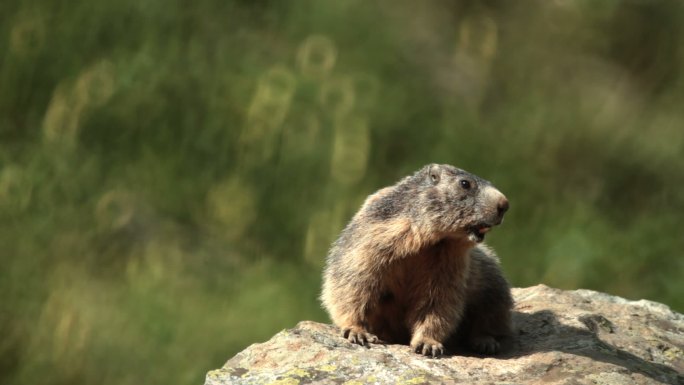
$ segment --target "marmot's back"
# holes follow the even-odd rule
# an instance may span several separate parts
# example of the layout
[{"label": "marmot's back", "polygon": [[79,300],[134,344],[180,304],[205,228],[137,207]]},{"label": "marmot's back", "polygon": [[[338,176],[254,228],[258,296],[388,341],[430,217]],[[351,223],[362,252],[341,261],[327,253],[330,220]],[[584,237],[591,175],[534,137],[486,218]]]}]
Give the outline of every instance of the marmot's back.
[{"label": "marmot's back", "polygon": [[507,282],[502,275],[495,255],[487,248],[479,244],[492,227],[500,223],[508,207],[507,199],[487,181],[449,165],[428,165],[414,174],[399,181],[396,185],[382,189],[368,197],[334,244],[328,256],[321,298],[334,323],[340,327],[345,338],[360,344],[377,343],[378,337],[384,342],[409,343],[417,352],[435,356],[443,353],[443,345],[458,330],[470,347],[485,353],[493,353],[500,347],[497,338],[508,334],[512,302]]}]

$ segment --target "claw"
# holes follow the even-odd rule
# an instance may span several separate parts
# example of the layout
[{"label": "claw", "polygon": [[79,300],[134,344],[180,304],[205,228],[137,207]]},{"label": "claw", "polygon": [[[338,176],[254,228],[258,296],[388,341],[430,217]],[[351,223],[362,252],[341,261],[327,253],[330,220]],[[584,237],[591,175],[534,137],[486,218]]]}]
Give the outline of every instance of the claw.
[{"label": "claw", "polygon": [[494,337],[490,336],[480,336],[482,337],[473,338],[471,341],[471,348],[478,353],[486,355],[494,355],[498,353],[500,349],[500,344]]},{"label": "claw", "polygon": [[435,358],[444,354],[444,349],[441,347],[437,346],[433,346],[432,353],[432,357]]},{"label": "claw", "polygon": [[368,332],[364,329],[360,327],[349,327],[347,328],[342,328],[341,336],[346,339],[351,343],[356,344],[367,347],[370,347],[370,343],[378,343],[379,339],[374,335]]},{"label": "claw", "polygon": [[442,344],[437,341],[433,340],[428,340],[427,342],[421,341],[415,343],[410,347],[415,353],[434,358],[438,357],[444,354],[444,349]]}]

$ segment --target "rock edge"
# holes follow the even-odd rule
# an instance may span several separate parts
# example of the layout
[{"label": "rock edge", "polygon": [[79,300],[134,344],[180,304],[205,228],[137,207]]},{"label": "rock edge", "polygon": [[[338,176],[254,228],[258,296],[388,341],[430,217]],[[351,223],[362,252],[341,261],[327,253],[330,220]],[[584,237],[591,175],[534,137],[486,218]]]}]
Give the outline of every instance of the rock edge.
[{"label": "rock edge", "polygon": [[590,290],[565,291],[539,285],[528,288],[512,289],[516,304],[514,311],[514,336],[507,343],[503,353],[495,357],[481,357],[459,351],[440,359],[426,358],[411,352],[405,345],[374,345],[370,349],[351,344],[339,337],[335,327],[310,321],[300,322],[295,328],[282,331],[266,342],[252,345],[232,358],[220,369],[207,373],[205,385],[246,384],[432,384],[436,383],[501,384],[684,384],[684,315],[674,312],[665,305],[645,300],[633,301]]}]

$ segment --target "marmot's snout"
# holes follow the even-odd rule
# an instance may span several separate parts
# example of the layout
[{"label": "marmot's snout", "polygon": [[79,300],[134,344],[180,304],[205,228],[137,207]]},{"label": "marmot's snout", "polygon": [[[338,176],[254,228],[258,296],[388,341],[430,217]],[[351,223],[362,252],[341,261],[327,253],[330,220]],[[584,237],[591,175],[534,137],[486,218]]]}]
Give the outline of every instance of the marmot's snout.
[{"label": "marmot's snout", "polygon": [[482,222],[470,228],[470,239],[476,242],[483,242],[486,233],[490,231],[492,227],[502,223],[504,215],[509,210],[509,202],[505,195],[491,185],[486,187],[483,192],[484,196],[484,209],[482,212]]},{"label": "marmot's snout", "polygon": [[484,191],[485,199],[485,205],[487,208],[485,215],[489,218],[484,222],[492,226],[502,224],[504,215],[509,210],[509,202],[505,195],[493,186],[487,186]]},{"label": "marmot's snout", "polygon": [[509,203],[506,197],[502,195],[502,199],[497,203],[497,212],[499,216],[503,219],[503,216],[509,208]]}]

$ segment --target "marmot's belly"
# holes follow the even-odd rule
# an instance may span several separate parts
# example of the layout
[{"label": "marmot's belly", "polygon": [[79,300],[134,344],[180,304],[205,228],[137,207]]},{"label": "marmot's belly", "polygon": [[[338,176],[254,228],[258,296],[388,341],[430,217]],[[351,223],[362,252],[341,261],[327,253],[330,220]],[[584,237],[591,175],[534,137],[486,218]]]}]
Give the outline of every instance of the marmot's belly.
[{"label": "marmot's belly", "polygon": [[385,342],[390,343],[408,344],[411,337],[411,328],[408,324],[407,315],[407,309],[410,305],[406,302],[406,298],[402,298],[387,290],[382,293],[377,306],[371,312],[368,318],[369,326],[369,331]]},{"label": "marmot's belly", "polygon": [[[382,289],[367,317],[369,331],[385,342],[406,344],[410,342],[414,326],[413,323],[419,322],[423,317],[418,313],[425,302],[439,301],[439,295],[434,299],[435,293],[430,291],[423,281],[433,279],[436,273],[431,270],[445,268],[443,263],[434,264],[430,266],[424,263],[426,258],[434,258],[434,255],[419,254],[419,255],[410,256],[388,269],[382,283]],[[445,291],[456,297],[464,297],[457,293],[457,287],[447,287],[454,281],[446,283],[442,282],[442,296]],[[434,298],[428,299],[431,295]]]}]

